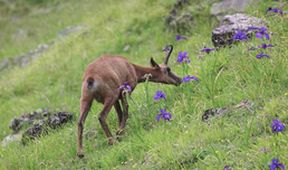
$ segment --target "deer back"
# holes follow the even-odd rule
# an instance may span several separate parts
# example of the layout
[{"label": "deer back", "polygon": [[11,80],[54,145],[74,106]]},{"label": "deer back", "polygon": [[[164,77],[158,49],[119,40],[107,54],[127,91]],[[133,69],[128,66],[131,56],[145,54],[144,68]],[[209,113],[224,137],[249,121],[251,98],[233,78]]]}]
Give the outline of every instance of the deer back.
[{"label": "deer back", "polygon": [[133,90],[137,84],[137,80],[136,73],[132,65],[128,61],[128,60],[123,57],[119,56],[110,56],[106,55],[99,58],[94,61],[89,65],[84,74],[83,78],[82,91],[87,91],[90,93],[94,93],[97,101],[102,102],[107,97],[112,96],[119,95],[119,87],[127,82],[131,86]]}]

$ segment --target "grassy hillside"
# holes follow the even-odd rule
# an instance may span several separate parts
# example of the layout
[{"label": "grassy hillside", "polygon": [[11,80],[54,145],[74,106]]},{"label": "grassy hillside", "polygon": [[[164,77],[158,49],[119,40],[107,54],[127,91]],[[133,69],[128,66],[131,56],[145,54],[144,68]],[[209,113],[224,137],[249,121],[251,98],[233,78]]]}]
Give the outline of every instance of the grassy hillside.
[{"label": "grassy hillside", "polygon": [[[0,140],[11,133],[8,126],[11,119],[24,112],[28,112],[41,108],[49,108],[74,112],[76,117],[74,122],[66,126],[24,146],[14,143],[5,148],[0,146],[0,169],[144,169],[222,169],[227,165],[235,169],[269,169],[272,158],[279,158],[281,163],[288,165],[288,136],[287,129],[277,135],[271,131],[271,123],[274,118],[288,124],[288,66],[287,47],[288,27],[287,16],[273,15],[265,15],[266,8],[272,6],[277,7],[279,2],[265,1],[257,6],[246,11],[265,20],[271,33],[271,42],[275,46],[264,51],[272,57],[260,59],[255,58],[259,51],[247,51],[248,47],[257,46],[263,41],[255,38],[247,43],[239,43],[232,47],[219,50],[199,57],[201,48],[205,46],[211,47],[211,32],[213,25],[207,16],[209,1],[194,1],[190,8],[196,14],[196,25],[186,41],[175,41],[176,34],[165,29],[164,20],[175,0],[114,1],[110,0],[104,1],[83,0],[55,1],[48,3],[27,3],[27,9],[17,15],[3,7],[0,22],[0,58],[17,56],[31,50],[41,43],[48,43],[55,39],[55,44],[41,57],[24,68],[13,67],[0,72]],[[199,82],[184,83],[179,87],[148,83],[139,84],[130,99],[130,115],[123,140],[112,147],[107,145],[107,141],[98,121],[98,114],[103,106],[95,102],[85,124],[84,133],[84,143],[85,159],[76,158],[76,139],[80,92],[82,75],[87,65],[102,54],[120,54],[127,57],[131,62],[148,66],[150,57],[154,57],[156,61],[161,62],[163,58],[162,47],[167,44],[173,44],[175,48],[169,63],[173,71],[182,77],[188,74],[198,76]],[[200,120],[205,109],[222,107],[238,103],[245,99],[252,101],[254,111],[240,109],[221,116],[213,117],[208,123]],[[57,38],[58,32],[69,26],[84,25],[84,29],[67,37]],[[155,117],[164,104],[172,115],[171,122],[156,121]],[[176,60],[179,51],[188,51],[191,61],[186,70]],[[108,122],[112,131],[116,133],[117,125],[116,113],[113,109],[109,115]],[[168,100],[159,102],[152,101],[156,90],[163,90],[166,94]],[[28,31],[26,36],[15,39],[13,35],[20,29]],[[131,47],[126,51],[122,50],[128,45]],[[197,4],[204,10],[199,10]],[[49,8],[48,12],[42,12]]]}]

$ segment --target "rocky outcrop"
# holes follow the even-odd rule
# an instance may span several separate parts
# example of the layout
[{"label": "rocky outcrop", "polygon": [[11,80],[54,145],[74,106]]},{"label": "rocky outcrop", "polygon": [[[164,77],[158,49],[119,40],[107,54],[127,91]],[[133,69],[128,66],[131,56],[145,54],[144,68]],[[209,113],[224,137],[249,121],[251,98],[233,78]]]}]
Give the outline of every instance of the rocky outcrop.
[{"label": "rocky outcrop", "polygon": [[250,112],[254,112],[253,105],[253,103],[251,101],[247,100],[242,100],[239,104],[231,105],[225,107],[219,108],[213,108],[205,110],[202,116],[202,121],[207,121],[213,117],[216,116],[221,116],[231,112],[235,111],[239,109],[246,109]]},{"label": "rocky outcrop", "polygon": [[9,127],[12,131],[13,129],[13,133],[14,134],[6,136],[2,142],[2,145],[5,146],[14,141],[22,141],[23,145],[24,144],[28,141],[32,140],[49,133],[49,129],[56,129],[73,120],[73,113],[69,112],[62,111],[60,112],[52,112],[47,109],[38,109],[38,110],[28,113],[23,114],[20,116],[11,120]]},{"label": "rocky outcrop", "polygon": [[236,31],[240,30],[244,32],[245,32],[249,39],[251,35],[255,30],[249,29],[251,27],[265,27],[265,22],[262,20],[258,18],[250,16],[245,14],[239,13],[232,15],[226,15],[221,22],[220,26],[212,30],[212,41],[214,46],[218,48],[219,47],[223,47],[231,45],[234,42],[232,38]]}]

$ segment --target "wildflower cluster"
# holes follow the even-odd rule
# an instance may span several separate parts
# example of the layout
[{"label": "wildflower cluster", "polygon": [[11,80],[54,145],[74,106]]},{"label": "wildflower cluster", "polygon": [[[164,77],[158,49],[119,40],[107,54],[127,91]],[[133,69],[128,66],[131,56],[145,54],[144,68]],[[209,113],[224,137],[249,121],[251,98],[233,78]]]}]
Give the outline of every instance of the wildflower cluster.
[{"label": "wildflower cluster", "polygon": [[[156,120],[159,121],[161,120],[159,119],[167,120],[165,121],[170,121],[172,117],[171,113],[167,112],[165,107],[164,109],[160,109],[160,113],[156,115]],[[166,101],[166,95],[163,91],[159,90],[157,91],[156,92],[154,96],[154,101],[158,101],[162,99]]]},{"label": "wildflower cluster", "polygon": [[[260,27],[252,26],[248,28],[248,31],[254,31],[255,33],[255,37],[259,39],[266,40],[264,39],[269,40],[270,40],[270,36],[268,32],[268,29],[265,27]],[[248,49],[251,50],[255,50],[260,49],[265,50],[265,49],[273,47],[273,46],[274,45],[270,44],[263,43],[256,48],[254,47]],[[266,54],[262,51],[256,55],[256,58],[259,59],[265,58],[269,58],[271,57],[267,54]]]},{"label": "wildflower cluster", "polygon": [[[274,119],[271,124],[271,129],[273,133],[279,133],[285,130],[285,126],[280,120],[276,119]],[[269,167],[270,167],[270,170],[284,169],[282,170],[286,169],[285,168],[284,164],[280,163],[278,159],[277,158],[273,158],[275,159],[272,159],[272,161]]]}]

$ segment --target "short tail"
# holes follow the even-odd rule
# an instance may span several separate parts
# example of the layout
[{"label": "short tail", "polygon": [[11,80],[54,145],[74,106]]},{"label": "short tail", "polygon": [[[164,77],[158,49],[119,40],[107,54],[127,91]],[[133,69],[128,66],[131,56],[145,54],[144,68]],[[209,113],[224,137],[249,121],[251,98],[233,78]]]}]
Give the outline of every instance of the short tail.
[{"label": "short tail", "polygon": [[87,88],[90,89],[92,89],[94,85],[94,79],[92,77],[88,77],[86,80],[87,84]]}]

